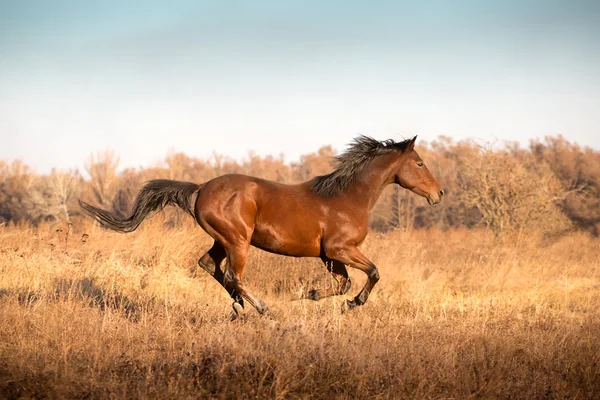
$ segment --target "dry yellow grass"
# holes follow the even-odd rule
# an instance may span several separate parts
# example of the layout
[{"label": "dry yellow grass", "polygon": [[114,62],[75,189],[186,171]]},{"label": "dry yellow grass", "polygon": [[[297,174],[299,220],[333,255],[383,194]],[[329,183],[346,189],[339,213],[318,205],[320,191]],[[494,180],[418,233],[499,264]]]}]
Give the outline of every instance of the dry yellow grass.
[{"label": "dry yellow grass", "polygon": [[[245,273],[247,285],[271,307],[271,317],[260,317],[252,310],[243,321],[229,322],[231,301],[221,287],[201,270],[195,277],[196,260],[210,245],[209,237],[187,220],[181,228],[167,228],[161,216],[146,221],[138,231],[124,236],[89,225],[76,225],[68,237],[54,227],[0,227],[0,398],[36,397],[61,398],[248,398],[598,398],[600,394],[600,240],[581,234],[550,240],[531,235],[499,241],[484,231],[468,231],[371,234],[362,249],[380,268],[381,279],[365,306],[341,315],[342,296],[317,302],[289,300],[299,291],[332,283],[318,260],[285,258],[253,250]],[[366,280],[360,273],[351,272],[355,294]]]}]

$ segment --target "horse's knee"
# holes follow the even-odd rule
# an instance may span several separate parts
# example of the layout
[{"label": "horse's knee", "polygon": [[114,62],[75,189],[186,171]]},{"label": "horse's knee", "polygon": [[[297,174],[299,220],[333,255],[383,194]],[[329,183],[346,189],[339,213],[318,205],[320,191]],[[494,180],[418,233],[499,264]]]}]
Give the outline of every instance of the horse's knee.
[{"label": "horse's knee", "polygon": [[369,271],[368,275],[368,279],[374,284],[378,282],[380,278],[380,276],[377,268],[375,267],[374,267]]}]

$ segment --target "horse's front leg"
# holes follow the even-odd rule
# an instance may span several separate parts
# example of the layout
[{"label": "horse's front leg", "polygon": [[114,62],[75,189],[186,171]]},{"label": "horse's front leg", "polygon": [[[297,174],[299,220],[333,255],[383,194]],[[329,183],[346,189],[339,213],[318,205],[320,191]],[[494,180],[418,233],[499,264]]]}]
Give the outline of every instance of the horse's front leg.
[{"label": "horse's front leg", "polygon": [[322,259],[327,268],[334,278],[336,282],[331,288],[313,289],[303,293],[300,297],[300,299],[320,300],[327,297],[346,294],[351,289],[351,281],[345,265],[341,262],[324,257]]},{"label": "horse's front leg", "polygon": [[355,298],[351,300],[346,300],[345,304],[345,308],[352,309],[363,304],[367,301],[369,295],[375,285],[379,280],[379,273],[377,267],[361,253],[359,249],[353,245],[346,245],[348,246],[330,249],[326,249],[327,257],[331,258],[349,266],[363,271],[367,275],[368,279],[365,285]]}]

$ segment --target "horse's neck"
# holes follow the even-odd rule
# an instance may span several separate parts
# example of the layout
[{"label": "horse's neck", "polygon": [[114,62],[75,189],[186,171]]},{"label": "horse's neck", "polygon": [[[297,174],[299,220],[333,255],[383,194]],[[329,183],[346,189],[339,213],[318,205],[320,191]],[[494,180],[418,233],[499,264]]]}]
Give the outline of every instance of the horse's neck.
[{"label": "horse's neck", "polygon": [[356,178],[355,182],[348,194],[357,200],[369,210],[374,206],[385,187],[394,182],[394,173],[396,166],[390,158],[391,157],[382,156],[373,160]]}]

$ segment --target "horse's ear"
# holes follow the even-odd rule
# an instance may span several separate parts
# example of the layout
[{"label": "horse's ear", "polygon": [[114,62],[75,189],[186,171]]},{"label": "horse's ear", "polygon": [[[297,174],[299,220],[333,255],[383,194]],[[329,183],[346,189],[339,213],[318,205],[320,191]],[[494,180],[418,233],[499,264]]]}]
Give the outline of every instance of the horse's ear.
[{"label": "horse's ear", "polygon": [[405,151],[408,152],[409,152],[413,151],[417,136],[414,136],[408,143]]}]

